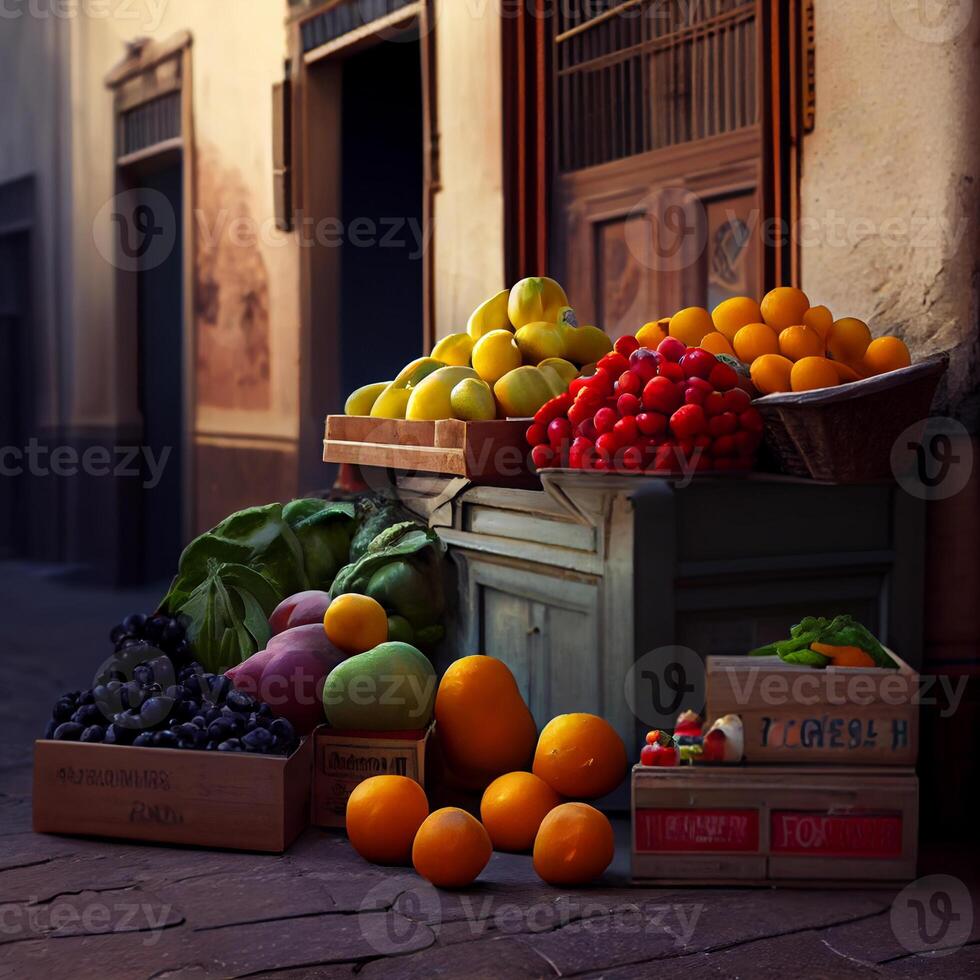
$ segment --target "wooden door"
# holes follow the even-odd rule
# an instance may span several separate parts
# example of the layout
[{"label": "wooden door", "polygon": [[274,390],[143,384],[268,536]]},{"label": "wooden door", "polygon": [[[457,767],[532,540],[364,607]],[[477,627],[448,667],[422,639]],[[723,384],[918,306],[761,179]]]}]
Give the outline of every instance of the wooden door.
[{"label": "wooden door", "polygon": [[552,231],[552,268],[568,285],[581,322],[597,323],[614,336],[634,332],[644,323],[690,305],[713,306],[730,295],[761,293],[763,282],[763,190],[765,167],[763,112],[762,27],[758,14],[759,0],[621,0],[598,7],[586,0],[557,4],[553,45],[554,164]]}]

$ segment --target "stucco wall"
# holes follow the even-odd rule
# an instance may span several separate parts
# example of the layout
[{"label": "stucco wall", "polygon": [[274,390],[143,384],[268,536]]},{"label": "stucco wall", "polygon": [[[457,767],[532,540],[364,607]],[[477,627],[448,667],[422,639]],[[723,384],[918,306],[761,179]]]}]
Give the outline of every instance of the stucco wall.
[{"label": "stucco wall", "polygon": [[814,303],[826,303],[837,316],[854,315],[868,320],[873,333],[903,335],[916,355],[957,348],[949,376],[949,396],[962,414],[975,414],[977,406],[963,402],[976,381],[978,194],[980,190],[980,57],[980,12],[970,0],[928,5],[915,0],[816,0],[816,128],[804,141],[801,198],[802,285]]}]

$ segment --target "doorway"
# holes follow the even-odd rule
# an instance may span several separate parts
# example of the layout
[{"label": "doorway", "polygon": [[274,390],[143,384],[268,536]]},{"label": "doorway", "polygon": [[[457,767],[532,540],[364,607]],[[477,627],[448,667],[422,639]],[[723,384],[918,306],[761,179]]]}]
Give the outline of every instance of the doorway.
[{"label": "doorway", "polygon": [[30,234],[25,231],[0,236],[0,558],[23,556],[27,553],[28,537],[26,475],[21,471],[28,425],[27,416],[27,399],[30,388],[29,367],[27,355],[30,324]]},{"label": "doorway", "polygon": [[182,164],[179,159],[139,176],[141,197],[161,195],[169,202],[176,225],[173,246],[162,262],[157,259],[136,271],[137,363],[138,406],[142,419],[141,569],[142,581],[156,581],[170,576],[179,559],[183,537],[184,382],[183,375],[183,292]]},{"label": "doorway", "polygon": [[[423,119],[421,53],[419,41],[379,44],[350,55],[341,65],[340,215],[344,232],[340,255],[340,387],[342,395],[368,383],[392,379],[403,366],[423,353],[423,286],[424,282],[423,221]],[[333,410],[343,409],[341,399]]]}]

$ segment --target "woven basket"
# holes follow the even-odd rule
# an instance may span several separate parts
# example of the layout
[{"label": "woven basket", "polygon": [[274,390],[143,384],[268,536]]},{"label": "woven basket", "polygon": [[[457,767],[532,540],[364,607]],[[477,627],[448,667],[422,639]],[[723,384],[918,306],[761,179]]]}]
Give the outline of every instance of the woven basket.
[{"label": "woven basket", "polygon": [[877,480],[891,476],[891,452],[897,437],[908,427],[927,418],[937,385],[948,364],[948,355],[942,354],[885,374],[833,388],[807,392],[768,395],[753,402],[765,419],[765,444],[780,470],[790,475],[840,483],[853,483]]}]

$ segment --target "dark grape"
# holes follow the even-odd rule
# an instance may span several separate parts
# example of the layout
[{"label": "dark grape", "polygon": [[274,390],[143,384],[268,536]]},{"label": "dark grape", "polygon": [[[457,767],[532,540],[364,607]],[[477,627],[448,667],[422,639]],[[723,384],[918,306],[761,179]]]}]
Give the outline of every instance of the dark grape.
[{"label": "dark grape", "polygon": [[78,741],[85,727],[77,723],[68,721],[58,725],[53,734],[53,738],[57,740],[63,740]]},{"label": "dark grape", "polygon": [[146,623],[147,617],[143,614],[135,613],[128,616],[123,620],[121,625],[126,632],[133,635],[140,635]]},{"label": "dark grape", "polygon": [[237,739],[229,739],[218,744],[217,749],[219,751],[230,751],[237,752],[242,751],[242,747],[241,742]]},{"label": "dark grape", "polygon": [[236,711],[249,713],[255,709],[256,703],[252,697],[242,692],[232,689],[226,697],[225,704]]},{"label": "dark grape", "polygon": [[273,734],[262,728],[257,728],[243,735],[241,740],[246,749],[250,751],[268,751],[272,746],[275,740]]},{"label": "dark grape", "polygon": [[256,712],[262,717],[272,719],[274,716],[272,709],[269,705],[262,703],[257,707]]},{"label": "dark grape", "polygon": [[100,708],[94,704],[85,704],[78,708],[73,715],[71,720],[80,724],[86,727],[104,722],[105,716]]},{"label": "dark grape", "polygon": [[235,727],[228,719],[220,718],[211,723],[208,727],[207,731],[209,738],[218,741],[223,741],[234,736],[235,732]]},{"label": "dark grape", "polygon": [[174,701],[170,698],[162,696],[155,696],[147,698],[140,708],[140,718],[143,724],[153,726],[161,723],[169,717],[174,706]]},{"label": "dark grape", "polygon": [[54,720],[61,722],[70,720],[76,709],[74,700],[67,697],[62,697],[55,704],[52,714]]},{"label": "dark grape", "polygon": [[111,744],[128,745],[133,744],[135,738],[137,737],[138,729],[125,726],[114,722],[107,727],[104,739],[104,743]]},{"label": "dark grape", "polygon": [[190,723],[201,729],[207,729],[207,721],[203,716],[199,714],[190,719]]},{"label": "dark grape", "polygon": [[272,723],[272,719],[261,715],[254,711],[249,717],[248,722],[250,728],[260,727],[264,729],[269,729]]},{"label": "dark grape", "polygon": [[230,680],[223,675],[205,675],[205,679],[208,683],[208,689],[210,700],[216,703],[223,703],[232,688]]},{"label": "dark grape", "polygon": [[269,727],[269,732],[279,740],[285,743],[291,743],[295,738],[295,731],[290,721],[285,718],[276,718],[271,723]]},{"label": "dark grape", "polygon": [[48,722],[45,730],[44,739],[51,739],[59,723],[53,719]]},{"label": "dark grape", "polygon": [[82,732],[80,739],[82,742],[95,743],[99,743],[103,742],[106,732],[105,728],[100,725],[91,725]]},{"label": "dark grape", "polygon": [[112,644],[117,645],[128,635],[126,629],[121,623],[112,628],[109,635],[109,639]]},{"label": "dark grape", "polygon": [[154,747],[173,748],[177,747],[179,741],[178,737],[173,731],[167,730],[164,730],[154,733],[153,740]]},{"label": "dark grape", "polygon": [[151,732],[142,732],[136,736],[132,743],[133,747],[152,746],[154,743],[155,734]]},{"label": "dark grape", "polygon": [[144,686],[148,685],[154,682],[154,672],[152,668],[145,664],[141,664],[134,668],[133,675],[133,679],[140,684]]},{"label": "dark grape", "polygon": [[171,620],[163,629],[161,635],[161,639],[164,644],[172,649],[185,638],[185,630],[177,621]]},{"label": "dark grape", "polygon": [[78,705],[90,705],[95,702],[94,691],[92,690],[88,690],[81,693],[77,701]]}]

